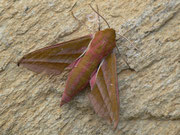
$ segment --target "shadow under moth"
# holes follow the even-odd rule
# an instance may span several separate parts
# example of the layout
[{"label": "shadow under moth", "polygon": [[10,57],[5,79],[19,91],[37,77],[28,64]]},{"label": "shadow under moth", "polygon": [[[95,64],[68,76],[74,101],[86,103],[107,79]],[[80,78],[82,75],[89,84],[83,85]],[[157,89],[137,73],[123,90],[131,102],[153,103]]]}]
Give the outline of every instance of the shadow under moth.
[{"label": "shadow under moth", "polygon": [[[114,51],[113,51],[116,46],[116,35],[115,30],[109,27],[109,28],[102,30],[97,31],[96,33],[85,36],[72,40],[43,48],[30,53],[24,56],[18,63],[18,65],[21,65],[32,71],[39,73],[43,72],[50,75],[58,75],[62,73],[65,68],[71,69],[67,79],[65,89],[62,96],[60,106],[68,102],[81,91],[90,83],[91,90],[88,96],[91,103],[95,111],[99,116],[104,118],[113,123],[115,129],[117,127],[119,120],[119,94],[117,78],[116,65],[116,57]],[[96,10],[91,7],[107,24],[109,26],[107,22]]]}]

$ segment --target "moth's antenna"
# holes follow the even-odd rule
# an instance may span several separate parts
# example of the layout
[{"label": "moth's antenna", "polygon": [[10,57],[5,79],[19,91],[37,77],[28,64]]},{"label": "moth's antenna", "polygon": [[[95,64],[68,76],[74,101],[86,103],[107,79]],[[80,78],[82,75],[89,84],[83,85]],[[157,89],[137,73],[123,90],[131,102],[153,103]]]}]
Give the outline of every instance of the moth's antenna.
[{"label": "moth's antenna", "polygon": [[109,28],[110,28],[110,26],[103,16],[100,15],[91,5],[90,3],[89,5],[93,11],[97,14],[105,21]]},{"label": "moth's antenna", "polygon": [[[100,16],[98,15],[98,22],[99,26],[98,24],[98,30],[100,31],[101,30],[100,21]],[[99,14],[99,10],[98,5],[96,5],[97,11]]]}]

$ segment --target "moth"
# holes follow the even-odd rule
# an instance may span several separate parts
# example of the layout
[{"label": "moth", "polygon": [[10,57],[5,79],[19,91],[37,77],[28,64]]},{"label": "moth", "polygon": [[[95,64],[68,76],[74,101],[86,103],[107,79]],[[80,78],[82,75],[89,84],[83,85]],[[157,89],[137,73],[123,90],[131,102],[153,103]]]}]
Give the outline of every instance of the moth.
[{"label": "moth", "polygon": [[119,94],[117,78],[116,65],[116,58],[114,50],[116,46],[116,35],[115,30],[111,28],[105,19],[92,7],[91,7],[107,24],[109,28],[102,30],[98,31],[94,34],[87,35],[76,39],[43,48],[32,52],[24,56],[18,63],[18,65],[22,65],[28,69],[37,73],[41,73],[43,72],[50,75],[58,75],[62,73],[65,68],[71,69],[67,79],[65,89],[62,96],[60,106],[67,103],[75,96],[81,91],[90,83],[91,90],[88,95],[91,103],[95,111],[99,116],[104,118],[113,123],[115,129],[117,127],[119,120]]}]

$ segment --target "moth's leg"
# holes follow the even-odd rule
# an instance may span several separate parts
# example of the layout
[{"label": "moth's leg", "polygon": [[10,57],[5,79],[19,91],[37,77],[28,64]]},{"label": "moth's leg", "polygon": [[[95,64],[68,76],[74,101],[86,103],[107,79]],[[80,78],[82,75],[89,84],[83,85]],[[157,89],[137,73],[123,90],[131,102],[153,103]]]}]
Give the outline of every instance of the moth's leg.
[{"label": "moth's leg", "polygon": [[[123,34],[120,34],[120,32],[116,33],[121,36],[120,38],[119,38],[115,41],[118,41],[120,39],[121,39],[122,36],[124,39],[125,39],[132,45],[134,46],[134,49],[138,50],[138,48],[132,44],[132,42],[125,36],[124,36],[128,31],[129,33],[129,30],[127,31]],[[120,17],[124,20],[125,20],[126,23],[127,21],[124,17],[119,14]]]},{"label": "moth's leg", "polygon": [[[121,57],[126,64],[130,70],[134,71],[135,70],[130,67],[124,54],[120,53],[120,52],[117,46],[116,47],[118,51],[121,56]],[[132,43],[128,38],[118,33],[118,35],[119,35],[124,38],[132,45],[133,45],[134,49],[137,50],[139,49],[134,45]],[[118,41],[120,39],[122,38],[120,38],[115,41]]]},{"label": "moth's leg", "polygon": [[117,46],[116,47],[118,52],[121,56],[121,57],[128,67],[128,69],[132,70],[133,71],[135,70],[133,69],[132,69],[128,63],[126,58],[124,54],[120,53],[120,52]]},{"label": "moth's leg", "polygon": [[[127,37],[123,36],[125,34],[122,35],[118,33],[118,35],[119,35],[125,39],[133,46],[135,50],[138,50],[138,48],[134,45],[132,43]],[[117,41],[122,38],[118,38],[118,39],[115,40]]]},{"label": "moth's leg", "polygon": [[132,68],[131,68],[127,61],[127,60],[124,54],[121,54],[121,57],[128,67],[128,69],[132,70],[130,71],[136,71]]}]

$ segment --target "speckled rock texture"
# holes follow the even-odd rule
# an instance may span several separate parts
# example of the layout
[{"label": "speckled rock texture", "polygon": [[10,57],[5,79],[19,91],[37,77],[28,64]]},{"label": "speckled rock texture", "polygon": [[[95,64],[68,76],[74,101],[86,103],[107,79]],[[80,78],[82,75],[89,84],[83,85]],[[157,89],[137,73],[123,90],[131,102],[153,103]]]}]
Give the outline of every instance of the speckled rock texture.
[{"label": "speckled rock texture", "polygon": [[[63,135],[180,135],[180,0],[81,0],[77,0],[77,4],[73,9],[74,15],[84,23],[80,23],[72,17],[70,10],[73,5],[76,1],[68,0],[1,0],[0,3],[0,134],[3,135]],[[120,106],[120,121],[116,130],[113,130],[113,126],[97,116],[92,107],[87,96],[90,89],[89,87],[70,102],[60,108],[59,104],[68,74],[67,70],[59,76],[49,76],[42,74],[37,74],[22,67],[18,67],[16,63],[26,54],[37,49],[56,43],[65,41],[96,32],[98,27],[96,14],[91,9],[88,4],[91,4],[95,7],[98,5],[100,13],[109,23],[111,27],[115,29],[117,33],[117,38],[121,38],[120,34],[125,36],[139,49],[137,50],[123,38],[117,41],[117,46],[126,58],[129,64],[135,71],[128,70],[126,64],[117,52],[117,60]],[[107,28],[107,25],[101,19],[101,29]]]}]

